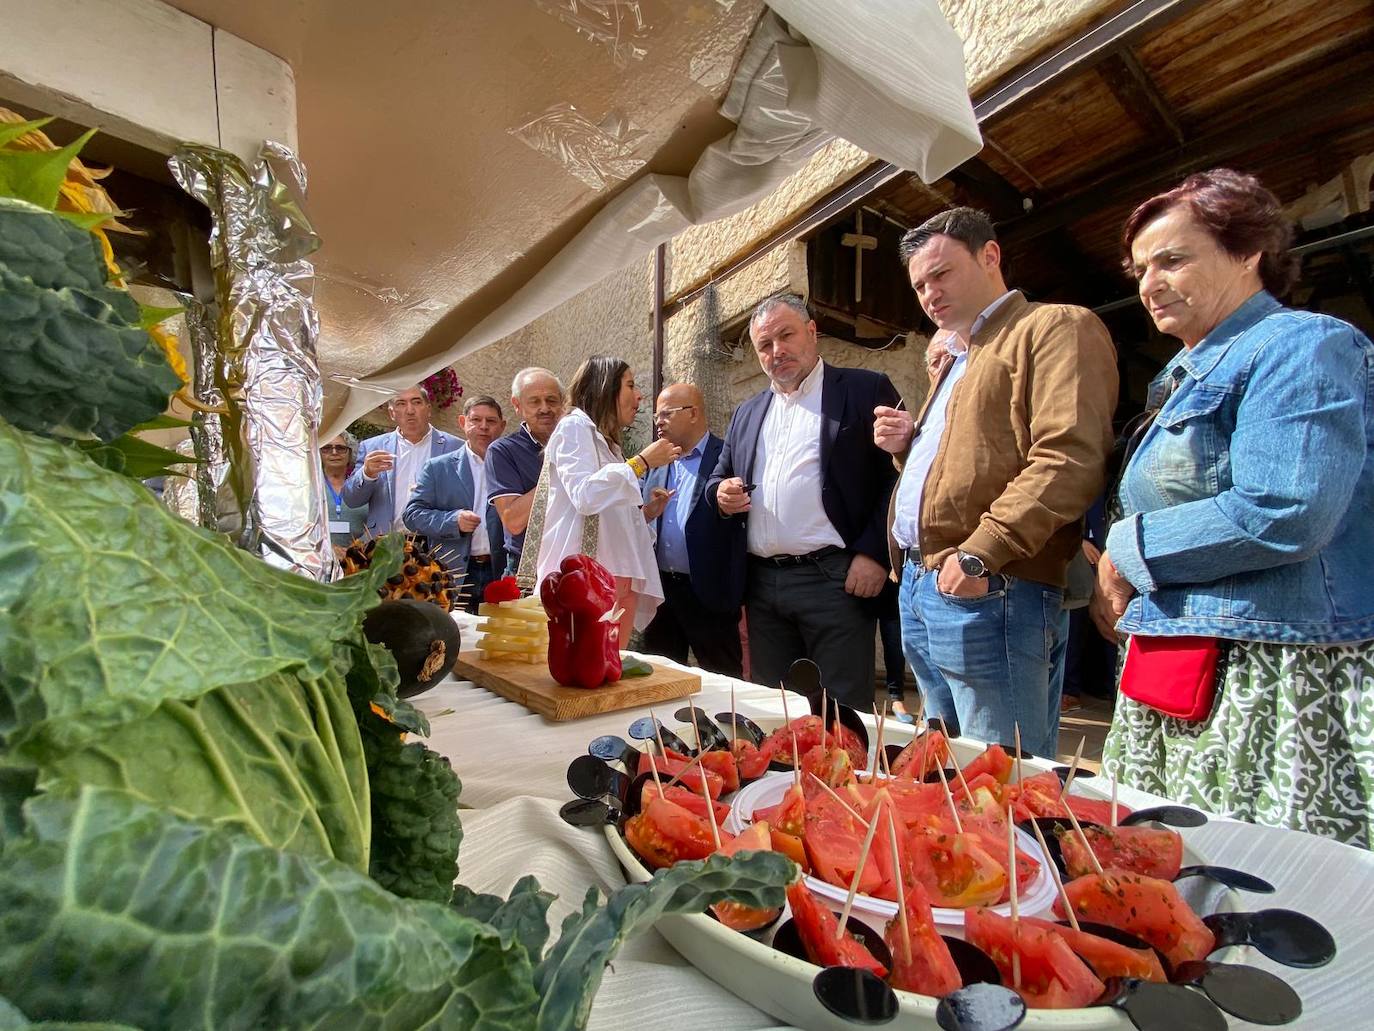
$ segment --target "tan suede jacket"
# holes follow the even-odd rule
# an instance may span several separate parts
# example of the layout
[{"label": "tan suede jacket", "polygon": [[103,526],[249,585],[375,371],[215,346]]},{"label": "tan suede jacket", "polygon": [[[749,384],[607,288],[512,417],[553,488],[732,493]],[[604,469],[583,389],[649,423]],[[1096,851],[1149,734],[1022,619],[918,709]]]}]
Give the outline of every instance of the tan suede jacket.
[{"label": "tan suede jacket", "polygon": [[[1112,418],[1119,391],[1115,349],[1104,324],[1088,310],[1075,306],[1030,303],[1017,291],[994,311],[970,342],[966,371],[949,399],[945,432],[926,481],[919,520],[921,558],[933,570],[956,548],[981,557],[991,571],[1063,588],[1068,564],[1081,540],[1081,517],[1104,488],[1105,466],[1113,443]],[[904,561],[891,534],[898,490],[893,491],[887,520],[893,573],[898,575]],[[915,422],[919,430],[936,389],[932,389]]]}]

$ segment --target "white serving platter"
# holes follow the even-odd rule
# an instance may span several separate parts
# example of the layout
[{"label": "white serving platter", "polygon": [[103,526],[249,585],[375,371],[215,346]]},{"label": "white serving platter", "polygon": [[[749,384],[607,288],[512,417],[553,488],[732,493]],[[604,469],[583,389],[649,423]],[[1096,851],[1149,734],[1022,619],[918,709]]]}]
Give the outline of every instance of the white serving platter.
[{"label": "white serving platter", "polygon": [[[764,940],[738,933],[703,914],[666,916],[655,927],[683,957],[722,987],[755,1006],[803,1031],[852,1031],[856,1025],[826,1010],[815,997],[811,984],[820,967],[775,950]],[[1074,1010],[1030,1010],[1020,1027],[1032,1031],[1133,1031],[1131,1023],[1118,1011],[1103,1006]],[[897,990],[899,1015],[884,1027],[897,1031],[937,1031],[935,998]],[[1201,878],[1192,878],[1179,883],[1180,893],[1200,913],[1237,909],[1234,893]],[[626,844],[616,826],[605,827],[606,840],[630,882],[648,881],[652,876]],[[955,761],[962,767],[982,752],[982,745],[964,738],[950,741]],[[1230,949],[1216,957],[1231,962],[1247,962],[1252,949]],[[1035,759],[1022,761],[1028,775],[1052,769],[1056,763]],[[1209,860],[1190,846],[1184,830],[1184,863],[1205,863]],[[1077,779],[1072,793],[1098,798],[1108,797]],[[881,930],[885,919],[871,912],[858,912],[856,917]],[[782,720],[757,719],[765,731]],[[842,908],[843,892],[838,903],[826,898],[836,910]],[[959,936],[956,928],[945,928],[945,932]],[[1033,854],[1041,859],[1038,846]]]}]

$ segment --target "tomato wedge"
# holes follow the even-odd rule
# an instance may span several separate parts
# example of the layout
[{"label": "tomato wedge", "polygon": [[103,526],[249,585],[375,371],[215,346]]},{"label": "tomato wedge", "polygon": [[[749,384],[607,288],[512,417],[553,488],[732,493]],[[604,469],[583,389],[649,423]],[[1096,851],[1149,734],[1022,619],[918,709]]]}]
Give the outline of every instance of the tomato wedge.
[{"label": "tomato wedge", "polygon": [[847,751],[833,745],[822,745],[818,744],[804,754],[801,761],[803,789],[809,795],[821,790],[807,774],[813,775],[825,784],[833,788],[838,788],[855,781],[854,767],[851,757]]},{"label": "tomato wedge", "polygon": [[[739,931],[750,931],[765,927],[773,922],[780,913],[781,909],[761,909],[734,902],[721,902],[711,907],[713,913],[723,925]],[[731,840],[722,843],[719,853],[727,856],[750,851],[770,851],[770,831],[767,823],[759,823],[752,826]]]},{"label": "tomato wedge", "polygon": [[[854,879],[866,827],[829,795],[820,795],[808,800],[803,838],[807,854],[814,874],[832,885],[848,888]],[[887,880],[875,854],[871,849],[858,880],[858,892],[873,895]]]},{"label": "tomato wedge", "polygon": [[892,987],[929,996],[941,997],[962,987],[962,979],[945,942],[935,926],[929,897],[921,885],[913,883],[904,887],[909,936],[904,942],[900,917],[894,917],[887,927],[885,939],[893,955],[893,969],[888,980]]},{"label": "tomato wedge", "polygon": [[773,851],[781,853],[801,867],[804,873],[811,873],[811,867],[806,855],[802,838],[773,827],[770,831],[770,843]]},{"label": "tomato wedge", "polygon": [[907,883],[914,881],[924,886],[933,905],[949,908],[963,908],[991,904],[1001,897],[1007,886],[1007,873],[1003,866],[986,851],[975,834],[950,834],[934,828],[917,827],[910,832],[903,844],[902,855]]},{"label": "tomato wedge", "polygon": [[805,827],[806,801],[801,788],[794,783],[787,790],[782,799],[777,805],[756,809],[751,817],[753,821],[766,821],[774,828],[798,837],[802,836]]},{"label": "tomato wedge", "polygon": [[713,799],[718,799],[724,789],[724,782],[720,774],[708,768],[704,770],[700,764],[688,766],[693,761],[670,750],[662,757],[647,752],[642,754],[643,758],[639,762],[638,773],[646,773],[656,766],[661,778],[671,778],[681,774],[680,784],[699,793],[704,776],[708,792]]},{"label": "tomato wedge", "polygon": [[[715,851],[715,842],[709,825],[705,819],[664,798],[653,798],[640,812],[624,822],[624,834],[627,842],[651,869],[666,868],[681,860],[703,859]],[[719,831],[722,841],[731,837],[726,831]]]},{"label": "tomato wedge", "polygon": [[[1064,886],[1078,919],[1101,923],[1128,932],[1143,940],[1160,952],[1172,968],[1186,961],[1203,959],[1215,949],[1214,935],[1181,897],[1172,882],[1131,874],[1090,875],[1075,878]],[[1055,912],[1063,916],[1063,902],[1061,898],[1055,902]]]},{"label": "tomato wedge", "polygon": [[[989,855],[999,859],[1006,854],[1008,837],[1005,815],[1001,810],[985,810],[978,813],[971,813],[962,817],[962,822],[966,832],[975,835]],[[1018,891],[1023,897],[1038,874],[1040,863],[1018,847],[1015,854],[1017,885]],[[1009,898],[1010,890],[1008,885],[996,902],[1001,903]]]},{"label": "tomato wedge", "polygon": [[1090,966],[1099,979],[1105,981],[1112,977],[1130,977],[1164,983],[1167,979],[1158,955],[1153,948],[1135,949],[1086,931],[1076,931],[1072,927],[1036,918],[1021,917],[1022,922],[1045,929],[1063,938],[1072,950]]},{"label": "tomato wedge", "polygon": [[[693,791],[679,784],[668,786],[666,783],[661,797],[658,786],[652,779],[644,783],[641,792],[640,808],[645,807],[652,798],[663,797],[705,820],[708,816],[706,800],[698,791]],[[722,826],[725,819],[729,816],[730,808],[728,804],[712,800],[711,804],[717,827]]]},{"label": "tomato wedge", "polygon": [[[1065,796],[1064,801],[1080,822],[1089,822],[1107,826],[1111,821],[1111,805],[1109,800],[1092,799],[1077,795],[1069,794]],[[1134,810],[1118,803],[1117,812],[1118,820],[1130,815]]]},{"label": "tomato wedge", "polygon": [[[974,908],[965,913],[965,931],[967,940],[988,954],[997,966],[1006,985],[1017,990],[1029,1007],[1052,1009],[1081,1008],[1089,1005],[1102,995],[1105,986],[1086,964],[1075,955],[1063,938],[1025,920],[1016,922],[983,908]],[[1013,953],[1019,955],[1019,982],[1014,982]]]},{"label": "tomato wedge", "polygon": [[759,750],[771,761],[776,761],[790,765],[793,761],[793,738],[795,737],[798,752],[802,754],[821,742],[822,721],[819,716],[807,715],[795,719],[770,733],[761,744]]},{"label": "tomato wedge", "polygon": [[[893,775],[921,781],[926,774],[934,771],[942,765],[946,757],[950,754],[947,740],[941,731],[927,731],[913,739],[890,763],[890,770]],[[923,756],[925,761],[924,769],[920,769]]]},{"label": "tomato wedge", "polygon": [[1060,843],[1069,877],[1077,877],[1096,871],[1088,854],[1089,847],[1105,871],[1131,873],[1171,881],[1179,875],[1183,856],[1183,843],[1180,834],[1167,828],[1154,828],[1143,826],[1110,827],[1091,825],[1083,827],[1083,837],[1069,830],[1060,832]]},{"label": "tomato wedge", "polygon": [[1013,761],[1000,744],[993,744],[988,746],[984,753],[976,758],[962,769],[964,779],[971,784],[979,776],[987,774],[1000,784],[1007,784],[1013,771]]},{"label": "tomato wedge", "polygon": [[750,781],[761,777],[767,769],[769,761],[768,756],[761,752],[752,742],[742,738],[731,741],[731,751],[735,758],[739,777],[741,781]]},{"label": "tomato wedge", "polygon": [[734,756],[730,751],[716,750],[709,750],[700,755],[700,765],[709,771],[713,772],[721,778],[724,792],[731,793],[738,790],[740,786],[740,777]]},{"label": "tomato wedge", "polygon": [[787,888],[786,894],[799,935],[808,957],[812,962],[824,967],[841,966],[870,970],[879,977],[887,976],[887,968],[874,957],[865,946],[851,935],[847,929],[837,938],[839,927],[837,916],[814,898],[799,879]]}]

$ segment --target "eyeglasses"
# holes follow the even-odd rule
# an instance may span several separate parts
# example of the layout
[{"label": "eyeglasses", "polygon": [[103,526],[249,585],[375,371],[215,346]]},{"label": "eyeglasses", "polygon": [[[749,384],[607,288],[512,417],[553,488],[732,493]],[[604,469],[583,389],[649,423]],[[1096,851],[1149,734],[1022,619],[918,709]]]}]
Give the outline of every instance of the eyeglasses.
[{"label": "eyeglasses", "polygon": [[680,406],[667,408],[655,412],[655,419],[667,419],[678,412],[686,410],[694,409],[696,405],[684,405]]},{"label": "eyeglasses", "polygon": [[322,452],[330,452],[334,451],[343,452],[347,452],[351,449],[346,445],[336,444],[327,444],[321,446],[319,450]]}]

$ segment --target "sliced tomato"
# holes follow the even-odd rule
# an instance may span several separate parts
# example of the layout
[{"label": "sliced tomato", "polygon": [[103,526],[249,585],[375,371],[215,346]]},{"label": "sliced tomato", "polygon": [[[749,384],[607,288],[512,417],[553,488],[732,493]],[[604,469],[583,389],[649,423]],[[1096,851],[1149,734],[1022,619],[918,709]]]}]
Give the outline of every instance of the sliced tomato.
[{"label": "sliced tomato", "polygon": [[[762,909],[734,902],[723,902],[712,905],[712,911],[720,922],[726,926],[739,931],[753,931],[771,924],[780,913],[780,909]],[[752,851],[770,851],[770,829],[766,823],[757,823],[727,842],[723,842],[719,854],[732,855]]]},{"label": "sliced tomato", "polygon": [[1137,874],[1172,882],[1179,874],[1183,856],[1183,843],[1180,834],[1170,829],[1141,826],[1111,827],[1091,825],[1084,827],[1082,837],[1068,828],[1060,833],[1060,844],[1069,876],[1073,878],[1096,871],[1088,854],[1089,847],[1105,871]]},{"label": "sliced tomato", "polygon": [[[967,940],[989,955],[997,966],[1005,985],[1014,988],[1032,1008],[1061,1009],[1086,1007],[1103,995],[1104,985],[1086,964],[1075,955],[1063,938],[1025,920],[1013,921],[984,908],[975,908],[965,912],[965,932]],[[1013,967],[1012,954],[1019,956],[1019,963]]]},{"label": "sliced tomato", "polygon": [[[1007,852],[1007,831],[1005,815],[999,810],[988,810],[978,813],[969,813],[961,818],[966,832],[976,835],[988,854],[1000,860]],[[1017,846],[1015,855],[1018,892],[1024,897],[1039,871],[1041,864]],[[1009,885],[995,902],[1001,903],[1009,898],[1010,890]]]},{"label": "sliced tomato", "polygon": [[752,742],[745,739],[735,739],[731,744],[731,751],[735,758],[739,777],[741,781],[750,781],[761,777],[767,769],[769,761],[768,757],[757,748]]},{"label": "sliced tomato", "polygon": [[785,855],[800,867],[804,873],[811,873],[811,867],[806,855],[802,838],[773,827],[770,831],[770,841],[772,850]]},{"label": "sliced tomato", "polygon": [[767,736],[760,746],[760,751],[771,761],[776,761],[790,765],[793,761],[793,740],[795,736],[798,753],[802,754],[821,742],[822,721],[819,716],[809,715],[799,717],[780,727]]},{"label": "sliced tomato", "polygon": [[[1089,822],[1107,826],[1111,821],[1111,805],[1110,800],[1092,799],[1070,793],[1064,796],[1064,801],[1080,822]],[[1131,814],[1132,809],[1118,803],[1117,812],[1118,821]]]},{"label": "sliced tomato", "polygon": [[893,969],[888,980],[892,987],[929,996],[941,997],[962,987],[962,979],[945,942],[935,926],[929,897],[921,885],[913,883],[904,887],[908,935],[904,939],[901,918],[896,916],[888,925],[885,938],[893,956]]},{"label": "sliced tomato", "polygon": [[949,754],[949,745],[943,733],[939,731],[928,731],[913,739],[890,763],[890,770],[893,775],[922,781],[926,774],[934,771],[942,765]]},{"label": "sliced tomato", "polygon": [[[626,841],[651,869],[667,868],[680,860],[704,859],[715,850],[715,839],[706,820],[664,798],[654,798],[636,815],[625,821],[624,830]],[[731,838],[725,831],[719,831],[722,840]]]},{"label": "sliced tomato", "polygon": [[[705,820],[708,816],[706,800],[698,791],[693,791],[678,784],[665,787],[662,796]],[[658,786],[654,781],[648,780],[643,785],[640,805],[642,809],[653,798],[660,797]],[[717,827],[723,826],[724,820],[729,816],[730,808],[728,804],[712,800],[711,806]]]},{"label": "sliced tomato", "polygon": [[[1091,875],[1075,878],[1065,885],[1065,890],[1078,918],[1104,924],[1132,934],[1148,943],[1162,954],[1172,968],[1191,960],[1203,960],[1215,947],[1215,939],[1212,933],[1181,897],[1172,882],[1131,874]],[[1055,912],[1064,916],[1062,899],[1055,902]]]},{"label": "sliced tomato", "polygon": [[800,787],[794,783],[787,790],[778,805],[756,809],[750,818],[754,821],[766,821],[773,827],[795,836],[799,837],[804,833],[806,809],[805,797]]},{"label": "sliced tomato", "polygon": [[[892,799],[895,814],[899,821],[899,828],[925,822],[927,818],[947,813],[947,807],[943,787],[939,784],[929,784],[905,778],[894,778],[881,783]],[[866,804],[877,790],[875,785],[859,785],[857,789]]]},{"label": "sliced tomato", "polygon": [[867,948],[846,930],[840,936],[838,920],[835,914],[815,899],[799,879],[788,887],[786,894],[799,935],[808,957],[812,962],[824,967],[841,966],[870,970],[879,977],[887,976],[887,968],[874,957]]},{"label": "sliced tomato", "polygon": [[1090,966],[1098,978],[1104,981],[1112,977],[1129,977],[1164,983],[1167,979],[1158,955],[1153,948],[1135,949],[1095,934],[1075,930],[1070,926],[1036,918],[1021,917],[1022,922],[1045,929],[1062,937],[1074,952]]},{"label": "sliced tomato", "polygon": [[720,777],[723,785],[723,792],[730,793],[738,790],[740,786],[740,777],[734,756],[731,752],[722,750],[709,750],[700,755],[700,765]]},{"label": "sliced tomato", "polygon": [[855,781],[854,766],[850,754],[843,749],[830,745],[817,744],[803,755],[801,765],[803,789],[808,796],[822,790],[807,774],[812,774],[823,783],[833,788],[838,788]]},{"label": "sliced tomato", "polygon": [[964,779],[971,784],[976,778],[984,774],[991,776],[998,784],[1007,784],[1013,771],[1013,760],[1000,744],[991,744],[985,751],[962,769]]},{"label": "sliced tomato", "polygon": [[700,764],[692,765],[693,761],[670,750],[661,758],[651,753],[642,753],[643,758],[639,761],[638,773],[646,773],[656,766],[660,778],[670,779],[682,773],[679,783],[690,790],[695,790],[698,794],[704,777],[709,795],[714,799],[718,799],[724,789],[724,782],[719,773],[709,769],[703,770]]},{"label": "sliced tomato", "polygon": [[823,742],[833,747],[837,745],[848,754],[851,768],[855,770],[862,770],[867,768],[868,762],[868,752],[862,741],[854,731],[837,721],[833,721]]},{"label": "sliced tomato", "polygon": [[1000,898],[1007,886],[1007,871],[983,846],[976,835],[949,833],[926,827],[915,827],[903,842],[903,861],[908,883],[915,881],[925,888],[933,904],[945,908],[963,908],[991,904]]},{"label": "sliced tomato", "polygon": [[1062,817],[1067,815],[1064,805],[1060,801],[1062,784],[1057,775],[1051,771],[1044,771],[1015,784],[1009,784],[1005,790],[1006,798],[1013,803],[1015,819],[1019,822],[1030,817]]},{"label": "sliced tomato", "polygon": [[[803,840],[814,874],[832,885],[848,888],[854,880],[866,827],[829,795],[820,795],[808,801]],[[877,858],[871,849],[858,880],[858,891],[871,896],[886,880]]]}]

